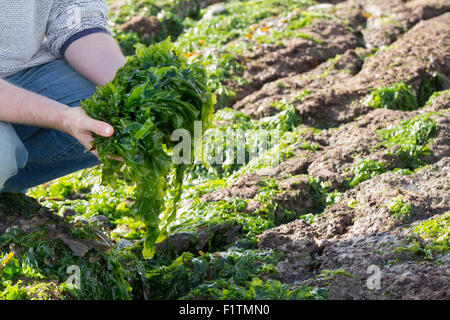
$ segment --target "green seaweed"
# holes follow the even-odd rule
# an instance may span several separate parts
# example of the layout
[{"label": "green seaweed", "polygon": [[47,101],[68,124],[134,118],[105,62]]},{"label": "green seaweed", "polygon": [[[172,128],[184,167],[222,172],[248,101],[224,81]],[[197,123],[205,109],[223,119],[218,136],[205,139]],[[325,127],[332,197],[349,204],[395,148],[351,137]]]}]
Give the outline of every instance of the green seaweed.
[{"label": "green seaweed", "polygon": [[419,106],[417,103],[416,98],[412,90],[411,86],[407,85],[403,83],[395,83],[388,86],[382,86],[371,91],[367,98],[365,98],[364,103],[373,108],[384,108],[388,109],[397,110],[409,111],[417,109]]},{"label": "green seaweed", "polygon": [[318,299],[323,298],[325,292],[308,287],[290,289],[275,280],[261,281],[259,277],[272,275],[276,273],[275,266],[284,257],[279,253],[268,250],[245,250],[237,248],[231,248],[226,251],[205,254],[198,257],[191,253],[184,253],[169,265],[154,269],[152,272],[146,274],[151,292],[152,298],[161,299],[203,299],[208,298],[229,300],[238,299],[302,299]]},{"label": "green seaweed", "polygon": [[441,76],[439,75],[434,75],[436,76],[427,77],[423,80],[420,86],[417,96],[418,105],[420,106],[424,106],[427,102],[433,95],[436,92],[438,92],[444,89],[444,83]]},{"label": "green seaweed", "polygon": [[335,203],[339,201],[341,193],[337,190],[331,191],[327,183],[317,178],[313,177],[309,177],[309,188],[311,199],[313,203],[315,209],[315,213],[319,213],[323,211],[327,206]]},{"label": "green seaweed", "polygon": [[326,280],[330,280],[334,278],[337,275],[343,275],[350,278],[355,278],[355,276],[348,272],[344,269],[340,268],[340,269],[331,270],[325,269],[321,271],[320,276],[324,277]]},{"label": "green seaweed", "polygon": [[230,300],[323,300],[328,298],[328,294],[326,290],[307,286],[296,286],[293,288],[276,280],[270,279],[264,281],[258,278],[254,278],[244,284],[237,283],[233,279],[225,280],[208,281],[200,285],[185,296],[181,298],[182,300],[201,299]]},{"label": "green seaweed", "polygon": [[311,95],[312,91],[311,90],[303,89],[305,90],[300,90],[297,95],[296,95],[294,99],[297,101],[299,101],[303,102],[306,98],[307,97],[310,95]]},{"label": "green seaweed", "polygon": [[[258,120],[253,120],[245,113],[228,108],[219,109],[215,114],[213,122],[214,126],[205,132],[203,143],[204,155],[209,166],[205,168],[204,164],[199,164],[187,170],[188,178],[186,182],[190,185],[200,183],[206,179],[222,179],[233,175],[251,166],[260,168],[265,165],[271,166],[288,157],[286,147],[286,141],[294,128],[301,122],[296,107],[284,100],[280,100],[271,105],[279,111],[275,115],[262,118]],[[305,143],[301,148],[316,150],[318,145]],[[290,137],[293,143],[294,138]]]},{"label": "green seaweed", "polygon": [[438,264],[446,263],[448,261],[450,244],[450,211],[418,222],[409,227],[410,233],[404,245],[397,247],[394,251],[395,253],[408,252],[418,256],[425,260]]},{"label": "green seaweed", "polygon": [[392,216],[396,219],[403,222],[407,222],[411,220],[415,213],[413,206],[407,203],[404,203],[403,198],[404,197],[399,196],[395,198],[394,198],[392,202],[389,206],[389,211]]},{"label": "green seaweed", "polygon": [[258,193],[254,199],[259,202],[260,206],[255,212],[255,214],[265,218],[271,222],[276,225],[280,225],[294,220],[298,217],[296,213],[292,211],[285,208],[274,200],[275,196],[280,193],[278,182],[272,178],[268,178],[264,177],[261,182],[261,186],[259,188]]},{"label": "green seaweed", "polygon": [[[129,1],[110,11],[108,16],[112,24],[112,33],[125,55],[130,56],[136,54],[135,45],[139,43],[143,44],[147,46],[162,41],[168,37],[175,39],[182,34],[185,27],[184,22],[185,18],[200,19],[201,4],[200,1],[192,0],[161,0],[157,2],[153,0],[133,0]],[[141,34],[138,32],[124,31],[119,27],[136,16],[153,17],[157,17],[159,24],[157,31],[152,36]]]},{"label": "green seaweed", "polygon": [[[303,27],[309,25],[314,18],[325,16],[321,14],[312,14],[308,12],[299,10],[313,4],[312,0],[299,2],[291,0],[260,0],[244,1],[235,0],[224,3],[226,11],[213,15],[203,14],[201,19],[197,21],[185,19],[185,32],[177,39],[177,44],[186,54],[191,59],[195,59],[200,56],[205,61],[208,78],[208,86],[218,97],[218,107],[227,106],[235,98],[235,93],[227,86],[227,82],[231,80],[241,84],[245,83],[245,79],[241,77],[246,67],[246,62],[238,58],[243,51],[248,50],[261,43],[281,43],[282,39],[300,36],[308,37],[306,35],[302,35],[300,31]],[[265,26],[263,20],[272,18],[285,21],[280,28],[272,28]]]},{"label": "green seaweed", "polygon": [[[256,214],[246,213],[245,210],[247,204],[245,200],[236,198],[227,201],[223,200],[211,202],[202,202],[197,199],[183,212],[178,216],[176,221],[168,228],[171,233],[176,233],[195,230],[199,228],[207,228],[220,225],[239,226],[242,228],[240,238],[255,244],[257,241],[256,236],[271,227],[275,226],[274,222],[267,218]],[[215,247],[209,249],[217,249],[217,244]]]},{"label": "green seaweed", "polygon": [[[95,135],[94,146],[98,151],[103,167],[103,183],[114,185],[117,179],[122,179],[136,185],[135,212],[146,225],[148,233],[145,242],[143,254],[147,258],[151,258],[154,253],[154,245],[165,237],[167,225],[175,218],[176,201],[181,197],[181,186],[185,164],[173,165],[170,153],[175,144],[171,139],[172,133],[178,129],[187,130],[194,137],[194,121],[201,121],[204,129],[209,126],[209,120],[213,110],[214,99],[206,85],[205,71],[199,63],[188,63],[175,48],[171,40],[167,40],[149,47],[138,46],[136,55],[128,59],[127,64],[118,70],[114,79],[98,89],[94,95],[82,102],[82,107],[91,117],[111,123],[115,130],[114,136],[107,138]],[[165,192],[168,187],[168,176],[173,171],[172,183],[178,191],[173,194],[173,212],[159,218],[165,207]],[[122,157],[123,162],[115,160]]]},{"label": "green seaweed", "polygon": [[[18,228],[13,228],[0,236],[0,249],[6,254],[2,257],[0,253],[0,261],[5,258],[9,248],[20,253],[13,256],[0,270],[0,296],[9,299],[31,299],[36,294],[37,286],[50,282],[55,284],[53,290],[58,293],[59,298],[98,299],[130,299],[132,289],[126,281],[116,251],[104,253],[92,250],[82,258],[77,256],[59,240],[46,239],[47,228],[45,225],[27,234]],[[81,282],[82,287],[78,288],[65,284],[71,274],[66,272],[69,266],[76,266],[80,268]],[[89,234],[94,237],[93,233]]]},{"label": "green seaweed", "polygon": [[385,172],[387,168],[384,164],[370,159],[359,159],[356,164],[352,168],[354,176],[349,182],[349,187],[353,187],[362,182],[363,181],[370,179],[375,176],[381,174]]},{"label": "green seaweed", "polygon": [[412,229],[413,233],[426,242],[424,249],[427,256],[431,257],[435,252],[442,253],[448,253],[450,246],[450,211],[441,215],[428,219],[417,224]]},{"label": "green seaweed", "polygon": [[398,124],[390,126],[384,129],[378,130],[377,133],[383,140],[383,145],[387,148],[393,147],[395,150],[390,152],[397,157],[399,162],[399,168],[414,170],[426,164],[423,160],[423,157],[430,154],[430,150],[428,146],[429,140],[436,135],[438,128],[436,121],[431,118],[430,114],[426,114],[424,115],[420,115],[407,120],[402,121]]}]

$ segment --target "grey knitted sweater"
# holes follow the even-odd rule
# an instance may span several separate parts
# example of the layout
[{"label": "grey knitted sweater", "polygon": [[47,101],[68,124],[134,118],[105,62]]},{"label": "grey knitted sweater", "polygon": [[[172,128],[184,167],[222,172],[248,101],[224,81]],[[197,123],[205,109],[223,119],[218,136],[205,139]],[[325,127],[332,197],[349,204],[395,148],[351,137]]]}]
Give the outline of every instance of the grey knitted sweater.
[{"label": "grey knitted sweater", "polygon": [[0,0],[0,78],[4,78],[22,70],[54,60],[62,56],[65,49],[70,43],[84,35],[95,32],[109,32],[107,24],[107,6],[103,0]]}]

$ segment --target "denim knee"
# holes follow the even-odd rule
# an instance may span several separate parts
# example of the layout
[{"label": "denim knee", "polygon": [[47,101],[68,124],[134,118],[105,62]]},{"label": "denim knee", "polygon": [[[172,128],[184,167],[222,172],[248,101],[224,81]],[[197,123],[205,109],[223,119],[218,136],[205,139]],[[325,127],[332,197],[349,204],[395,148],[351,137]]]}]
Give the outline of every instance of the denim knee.
[{"label": "denim knee", "polygon": [[27,189],[41,184],[61,177],[76,171],[94,166],[100,164],[100,162],[96,156],[89,152],[78,142],[74,142],[63,152],[50,160],[46,161],[40,161],[30,162],[23,168],[19,169],[17,174],[6,181],[4,188],[0,191],[17,192],[22,192]]},{"label": "denim knee", "polygon": [[25,147],[15,132],[13,128],[9,124],[4,122],[0,122],[0,190],[2,190],[4,183],[11,177],[18,173],[18,168],[22,168],[26,164],[28,157],[28,153]]}]

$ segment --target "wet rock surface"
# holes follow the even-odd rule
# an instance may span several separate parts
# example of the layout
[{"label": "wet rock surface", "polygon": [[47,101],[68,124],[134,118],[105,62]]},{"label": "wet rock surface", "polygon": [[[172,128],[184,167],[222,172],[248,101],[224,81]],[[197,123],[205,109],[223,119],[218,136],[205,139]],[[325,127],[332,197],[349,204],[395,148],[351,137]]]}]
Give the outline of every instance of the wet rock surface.
[{"label": "wet rock surface", "polygon": [[[241,177],[226,188],[204,195],[202,201],[215,201],[239,198],[255,201],[264,178],[274,178],[278,183],[278,193],[273,199],[282,206],[301,214],[312,212],[311,190],[308,184],[308,176],[326,182],[330,189],[342,192],[337,202],[328,206],[312,221],[298,219],[268,230],[258,236],[258,249],[278,249],[285,254],[285,259],[277,265],[278,279],[286,283],[311,285],[328,288],[331,299],[450,299],[450,271],[448,251],[434,253],[431,260],[425,253],[430,240],[419,239],[413,230],[416,225],[444,215],[450,211],[449,183],[450,165],[449,115],[450,97],[447,90],[416,111],[406,111],[370,108],[363,99],[375,88],[401,82],[411,86],[413,92],[418,96],[428,80],[439,74],[443,90],[449,87],[450,63],[449,4],[444,1],[369,1],[351,0],[318,5],[314,8],[332,14],[337,20],[314,25],[309,31],[322,40],[320,45],[302,39],[290,40],[285,48],[265,47],[250,53],[245,76],[250,81],[243,87],[231,87],[238,93],[234,107],[256,119],[276,114],[272,103],[284,99],[295,105],[303,124],[327,129],[303,138],[318,145],[315,151],[296,149],[293,156],[272,169],[265,168]],[[359,159],[366,158],[395,168],[399,164],[392,150],[382,149],[378,130],[397,125],[402,121],[421,115],[430,116],[439,128],[427,146],[431,152],[423,158],[427,166],[406,176],[391,170],[368,179],[351,188],[347,185],[353,174],[352,169]],[[393,201],[399,200],[407,204],[411,214],[405,221],[393,215]],[[337,21],[345,21],[352,31],[342,27]],[[373,277],[374,273],[380,275],[378,285]]]},{"label": "wet rock surface", "polygon": [[[389,173],[383,174],[363,183],[356,188],[345,192],[341,201],[329,207],[311,224],[298,220],[265,232],[260,237],[259,248],[278,248],[286,254],[286,259],[278,265],[281,278],[288,282],[326,286],[330,291],[330,298],[335,299],[448,299],[450,293],[448,289],[449,277],[448,252],[443,254],[443,264],[424,260],[418,251],[404,249],[411,245],[411,223],[423,221],[450,211],[450,198],[446,190],[449,186],[449,160],[446,158],[427,169],[423,169],[411,176]],[[400,195],[414,207],[414,215],[411,222],[403,223],[395,219],[389,211],[390,201]],[[371,290],[367,284],[375,270],[381,272],[381,284],[379,289]],[[356,199],[358,204],[350,208],[348,199]]]}]

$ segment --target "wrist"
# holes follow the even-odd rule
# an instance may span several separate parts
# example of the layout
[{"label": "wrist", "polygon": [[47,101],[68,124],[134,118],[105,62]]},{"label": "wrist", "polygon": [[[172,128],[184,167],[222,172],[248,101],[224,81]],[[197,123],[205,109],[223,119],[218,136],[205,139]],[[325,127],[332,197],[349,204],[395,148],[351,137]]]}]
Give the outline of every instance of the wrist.
[{"label": "wrist", "polygon": [[72,127],[74,119],[71,115],[72,108],[65,105],[63,105],[55,119],[56,121],[54,128],[58,130],[72,135]]}]

